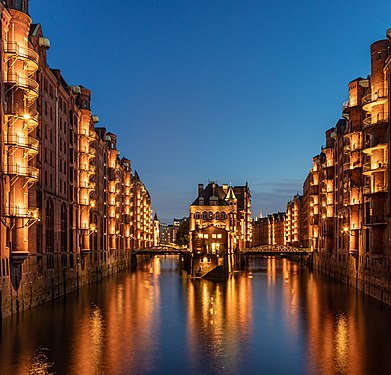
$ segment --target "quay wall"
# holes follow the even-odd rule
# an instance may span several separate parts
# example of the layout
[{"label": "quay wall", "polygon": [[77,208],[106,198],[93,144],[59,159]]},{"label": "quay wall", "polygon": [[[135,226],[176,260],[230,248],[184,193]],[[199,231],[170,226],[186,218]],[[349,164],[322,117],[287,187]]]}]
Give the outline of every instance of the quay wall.
[{"label": "quay wall", "polygon": [[[116,250],[108,254],[105,262],[94,261],[94,254],[89,254],[83,257],[79,256],[77,257],[74,268],[61,267],[60,255],[55,261],[55,268],[41,271],[41,264],[46,259],[39,259],[35,256],[29,257],[23,264],[17,267],[10,265],[10,277],[2,277],[0,280],[0,317],[5,318],[19,313],[44,303],[58,300],[58,298],[76,290],[104,279],[109,276],[123,271],[135,269],[135,265],[132,261],[132,257],[130,252]],[[138,256],[138,265],[150,261],[150,256]]]}]

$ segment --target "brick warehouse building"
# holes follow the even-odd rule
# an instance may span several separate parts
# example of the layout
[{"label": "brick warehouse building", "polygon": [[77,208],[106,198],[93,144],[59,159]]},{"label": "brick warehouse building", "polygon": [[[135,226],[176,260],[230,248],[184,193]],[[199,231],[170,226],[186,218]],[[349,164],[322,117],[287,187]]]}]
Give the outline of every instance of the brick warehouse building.
[{"label": "brick warehouse building", "polygon": [[225,184],[221,186],[214,182],[210,182],[205,188],[203,184],[198,184],[198,195],[195,201],[191,204],[190,209],[189,228],[190,248],[192,252],[201,263],[204,270],[220,264],[224,258],[228,256],[228,269],[231,268],[232,254],[237,251],[250,247],[252,239],[251,208],[251,197],[248,185],[231,187]]},{"label": "brick warehouse building", "polygon": [[97,126],[99,119],[91,112],[91,92],[83,86],[69,86],[58,70],[50,68],[46,60],[50,42],[44,35],[41,25],[33,24],[28,14],[29,0],[0,2],[2,37],[1,49],[2,61],[0,84],[1,118],[2,125],[0,142],[1,158],[0,206],[0,278],[0,310],[6,315],[57,296],[127,263],[132,249],[152,246],[153,235],[150,195],[136,172],[132,172],[130,161],[120,157],[116,145],[116,136]]},{"label": "brick warehouse building", "polygon": [[387,38],[373,43],[370,48],[371,60],[371,74],[366,78],[359,77],[348,84],[349,100],[343,104],[342,117],[335,126],[326,131],[325,145],[321,147],[321,152],[313,158],[311,170],[304,184],[304,192],[302,212],[305,239],[313,249],[313,259],[315,268],[342,281],[354,286],[387,303],[391,303],[391,260],[390,235],[391,225],[390,166],[389,161],[390,139],[390,97],[391,51],[391,28],[387,33]]}]

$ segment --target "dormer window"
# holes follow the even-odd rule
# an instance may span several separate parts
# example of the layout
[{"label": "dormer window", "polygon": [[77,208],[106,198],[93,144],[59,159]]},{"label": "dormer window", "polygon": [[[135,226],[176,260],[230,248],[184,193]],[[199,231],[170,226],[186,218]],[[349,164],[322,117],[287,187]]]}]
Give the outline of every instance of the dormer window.
[{"label": "dormer window", "polygon": [[209,201],[211,206],[216,206],[218,205],[218,201],[219,201],[218,197],[214,196],[212,196]]},{"label": "dormer window", "polygon": [[201,197],[199,199],[199,205],[204,205],[204,199],[205,198]]}]

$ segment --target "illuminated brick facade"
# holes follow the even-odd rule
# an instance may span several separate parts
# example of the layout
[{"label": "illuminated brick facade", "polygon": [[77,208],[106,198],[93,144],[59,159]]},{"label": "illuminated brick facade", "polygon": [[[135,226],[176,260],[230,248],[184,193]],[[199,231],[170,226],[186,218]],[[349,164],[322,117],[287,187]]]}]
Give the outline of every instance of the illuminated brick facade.
[{"label": "illuminated brick facade", "polygon": [[76,288],[79,283],[86,283],[101,276],[114,267],[121,267],[129,263],[131,250],[153,246],[153,229],[151,213],[151,200],[148,192],[137,173],[132,173],[130,160],[120,157],[116,145],[116,136],[102,127],[96,127],[100,119],[91,112],[91,92],[85,86],[69,86],[59,70],[49,68],[46,58],[50,43],[44,35],[41,25],[33,24],[28,14],[28,0],[17,1],[10,0],[0,3],[2,48],[2,75],[0,80],[1,124],[0,153],[1,157],[0,210],[0,276],[2,280],[0,299],[0,310],[7,314],[39,303]]},{"label": "illuminated brick facade", "polygon": [[271,245],[286,245],[286,212],[278,212],[280,213],[271,214],[264,218],[256,218],[253,222],[252,228],[253,234],[252,246]]},{"label": "illuminated brick facade", "polygon": [[310,198],[309,223],[310,242],[314,252],[313,257],[315,267],[376,297],[390,303],[391,297],[388,281],[391,274],[391,252],[389,240],[391,224],[389,219],[391,212],[389,154],[390,145],[389,100],[391,31],[387,33],[388,39],[377,41],[371,45],[371,75],[367,78],[358,78],[348,84],[349,100],[343,104],[342,112],[343,120],[338,121],[337,125],[326,132],[326,145],[322,148],[321,153],[313,158],[313,166],[310,173],[308,190]]},{"label": "illuminated brick facade", "polygon": [[232,187],[227,185],[220,186],[213,182],[204,187],[202,183],[198,187],[198,197],[190,207],[190,220],[189,224],[190,238],[190,248],[197,252],[209,254],[216,254],[220,253],[231,252],[249,247],[252,239],[251,212],[251,197],[248,185]]}]

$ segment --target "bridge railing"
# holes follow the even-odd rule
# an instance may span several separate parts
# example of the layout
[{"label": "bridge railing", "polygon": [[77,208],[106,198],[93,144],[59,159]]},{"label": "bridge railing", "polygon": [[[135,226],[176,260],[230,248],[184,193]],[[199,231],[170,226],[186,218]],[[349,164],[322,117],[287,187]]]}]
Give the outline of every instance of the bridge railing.
[{"label": "bridge railing", "polygon": [[244,249],[240,252],[256,252],[263,253],[261,252],[268,253],[272,252],[279,253],[311,253],[313,249],[307,248],[290,246],[286,245],[263,245],[261,246],[257,246],[249,248]]},{"label": "bridge railing", "polygon": [[143,249],[139,249],[134,251],[136,253],[140,252],[157,253],[168,253],[166,252],[175,253],[181,253],[189,251],[187,248],[172,246],[155,246],[157,247],[152,247]]}]

